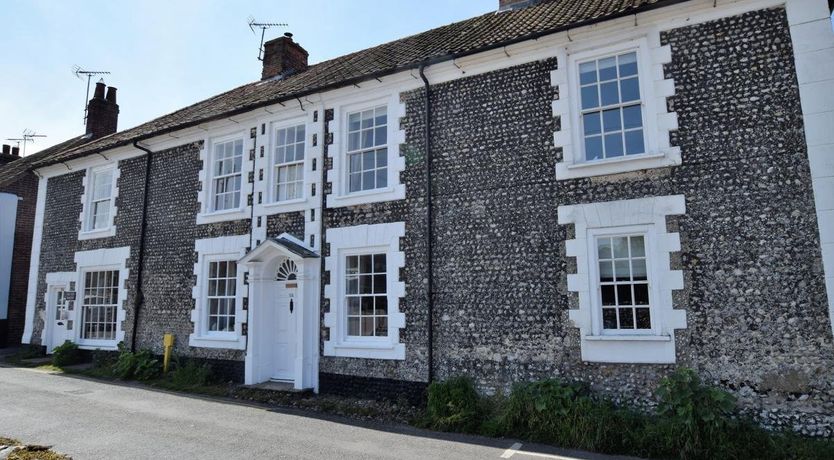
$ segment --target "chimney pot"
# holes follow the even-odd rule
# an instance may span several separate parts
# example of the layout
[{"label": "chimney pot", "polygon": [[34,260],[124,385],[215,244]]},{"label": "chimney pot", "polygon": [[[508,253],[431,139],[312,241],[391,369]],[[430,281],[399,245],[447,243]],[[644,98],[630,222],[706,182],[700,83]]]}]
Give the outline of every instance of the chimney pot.
[{"label": "chimney pot", "polygon": [[105,97],[105,88],[106,86],[103,80],[103,79],[96,83],[93,99],[104,99]]},{"label": "chimney pot", "polygon": [[14,156],[20,156],[19,147],[15,147],[17,146],[11,148],[11,154]]},{"label": "chimney pot", "polygon": [[105,100],[113,104],[116,104],[116,96],[117,88],[111,86],[107,88],[107,90]]},{"label": "chimney pot", "polygon": [[105,136],[116,132],[119,112],[119,107],[116,101],[116,87],[108,87],[105,95],[105,83],[101,79],[96,85],[94,96],[88,103],[87,109],[86,134],[91,135],[93,139]]},{"label": "chimney pot", "polygon": [[308,52],[292,39],[293,33],[286,32],[283,36],[269,41],[264,44],[263,59],[262,80],[266,80],[278,76],[284,76],[305,71],[308,67]]},{"label": "chimney pot", "polygon": [[2,147],[2,153],[6,155],[10,155],[11,153],[11,146],[7,144],[3,144]]}]

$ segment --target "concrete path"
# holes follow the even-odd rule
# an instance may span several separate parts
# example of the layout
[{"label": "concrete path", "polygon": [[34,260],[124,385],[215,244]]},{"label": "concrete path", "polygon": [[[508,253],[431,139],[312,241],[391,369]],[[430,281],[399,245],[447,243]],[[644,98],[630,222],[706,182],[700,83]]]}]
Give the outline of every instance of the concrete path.
[{"label": "concrete path", "polygon": [[52,374],[30,369],[0,367],[0,435],[16,438],[25,443],[53,445],[56,451],[70,455],[76,460],[95,459],[213,459],[332,458],[463,459],[604,458],[591,454],[559,450],[548,447],[523,445],[514,441],[438,433],[397,425],[363,423],[336,417],[322,417],[298,411],[276,411],[258,406],[193,397],[98,381],[61,374]]}]

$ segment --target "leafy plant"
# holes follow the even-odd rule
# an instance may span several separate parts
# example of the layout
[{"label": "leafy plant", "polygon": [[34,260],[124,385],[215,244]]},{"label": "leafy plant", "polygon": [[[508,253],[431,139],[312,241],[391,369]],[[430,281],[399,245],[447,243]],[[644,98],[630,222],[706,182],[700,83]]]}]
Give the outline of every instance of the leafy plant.
[{"label": "leafy plant", "polygon": [[158,359],[154,356],[150,350],[143,350],[133,353],[122,344],[119,344],[120,353],[113,367],[113,373],[115,377],[125,380],[132,379],[143,381],[153,379],[161,373],[161,364]]},{"label": "leafy plant", "polygon": [[211,366],[207,363],[201,364],[194,360],[188,360],[185,365],[181,365],[177,362],[174,369],[170,375],[171,382],[174,387],[183,389],[203,386],[209,383],[212,372]]},{"label": "leafy plant", "polygon": [[707,447],[721,444],[728,432],[734,428],[735,422],[733,418],[736,400],[732,395],[719,389],[705,386],[693,369],[682,368],[662,379],[656,394],[659,399],[658,414],[669,419],[674,430],[677,434],[677,444],[683,458],[698,456]]},{"label": "leafy plant", "polygon": [[427,421],[426,425],[432,428],[446,431],[475,432],[478,428],[481,422],[480,398],[471,380],[465,377],[456,377],[443,382],[437,382],[430,384],[428,392],[427,415]]},{"label": "leafy plant", "polygon": [[68,340],[53,349],[52,363],[58,367],[63,367],[80,363],[83,359],[81,351],[76,344]]}]

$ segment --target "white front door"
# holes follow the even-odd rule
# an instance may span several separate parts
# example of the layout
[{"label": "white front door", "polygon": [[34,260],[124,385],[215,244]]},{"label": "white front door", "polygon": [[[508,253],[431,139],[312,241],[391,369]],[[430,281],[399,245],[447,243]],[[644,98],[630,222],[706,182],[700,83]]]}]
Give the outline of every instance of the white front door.
[{"label": "white front door", "polygon": [[73,322],[68,306],[68,302],[65,295],[65,291],[63,287],[52,287],[50,291],[49,299],[52,304],[48,310],[52,313],[50,319],[52,321],[51,334],[50,351],[56,347],[62,344],[67,340],[71,340],[72,336]]},{"label": "white front door", "polygon": [[277,295],[274,305],[276,309],[275,316],[276,321],[274,330],[275,338],[275,371],[273,375],[274,380],[291,381],[295,379],[296,341],[296,319],[300,314],[297,295],[297,284],[293,281],[286,282],[278,282]]}]

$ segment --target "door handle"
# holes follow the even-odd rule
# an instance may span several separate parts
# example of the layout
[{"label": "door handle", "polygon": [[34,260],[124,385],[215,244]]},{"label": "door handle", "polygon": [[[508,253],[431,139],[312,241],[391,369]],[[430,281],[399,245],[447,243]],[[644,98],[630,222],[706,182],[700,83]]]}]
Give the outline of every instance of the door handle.
[{"label": "door handle", "polygon": [[59,321],[58,320],[57,325],[64,325],[64,322],[63,321]]},{"label": "door handle", "polygon": [[292,314],[294,309],[293,299],[290,299],[289,306],[290,313]]}]

